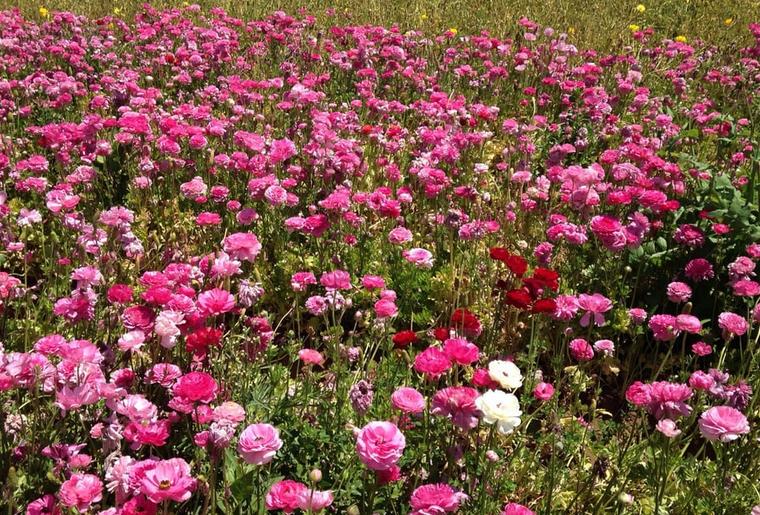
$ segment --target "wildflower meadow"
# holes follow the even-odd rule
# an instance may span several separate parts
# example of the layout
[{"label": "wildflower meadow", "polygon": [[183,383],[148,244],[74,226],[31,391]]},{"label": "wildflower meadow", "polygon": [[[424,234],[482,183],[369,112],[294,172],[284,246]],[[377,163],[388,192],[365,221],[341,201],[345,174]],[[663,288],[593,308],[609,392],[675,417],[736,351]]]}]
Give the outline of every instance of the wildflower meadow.
[{"label": "wildflower meadow", "polygon": [[708,41],[646,24],[647,6],[636,6],[640,21],[626,28],[619,44],[595,47],[575,39],[574,31],[524,17],[513,19],[511,31],[404,29],[395,24],[353,23],[332,9],[276,11],[250,18],[200,5],[146,6],[94,16],[44,8],[0,10],[0,511],[10,514],[267,514],[430,515],[626,514],[760,514],[760,23],[725,21],[736,36]]}]

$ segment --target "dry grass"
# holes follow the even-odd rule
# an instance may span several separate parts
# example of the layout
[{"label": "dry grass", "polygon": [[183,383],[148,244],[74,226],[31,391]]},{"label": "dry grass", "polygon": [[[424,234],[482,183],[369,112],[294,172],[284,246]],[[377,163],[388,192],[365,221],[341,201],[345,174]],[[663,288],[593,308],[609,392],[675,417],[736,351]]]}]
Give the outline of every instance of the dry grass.
[{"label": "dry grass", "polygon": [[[525,16],[543,25],[574,33],[574,39],[579,45],[604,50],[612,49],[629,40],[630,25],[655,28],[663,37],[685,36],[690,41],[699,38],[722,46],[742,42],[748,38],[747,24],[760,19],[760,0],[664,0],[656,2],[649,0],[215,0],[197,0],[203,8],[218,6],[243,19],[259,18],[276,10],[296,13],[302,7],[319,18],[325,19],[328,7],[336,10],[332,23],[398,24],[403,30],[421,29],[435,34],[454,27],[461,33],[477,33],[484,29],[500,36],[516,32],[518,18]],[[0,0],[0,8],[19,7],[27,16],[39,18],[38,8],[43,7],[51,11],[69,10],[92,17],[111,15],[116,8],[119,16],[128,17],[141,8],[142,0]],[[181,7],[182,1],[157,0],[151,3],[158,7]],[[644,13],[636,9],[640,2],[645,8]]]}]

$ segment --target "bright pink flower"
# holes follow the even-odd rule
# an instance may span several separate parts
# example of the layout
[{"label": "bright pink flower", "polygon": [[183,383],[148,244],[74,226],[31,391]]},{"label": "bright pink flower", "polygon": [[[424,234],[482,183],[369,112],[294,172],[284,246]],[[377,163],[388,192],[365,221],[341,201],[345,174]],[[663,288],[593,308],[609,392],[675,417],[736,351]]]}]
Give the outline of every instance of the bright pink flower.
[{"label": "bright pink flower", "polygon": [[254,233],[235,233],[226,237],[223,241],[223,250],[233,258],[251,262],[255,260],[262,247]]},{"label": "bright pink flower", "polygon": [[266,506],[267,510],[276,510],[280,509],[287,513],[291,513],[300,507],[304,493],[308,491],[308,487],[302,483],[291,480],[283,480],[277,482],[272,485],[266,495]]},{"label": "bright pink flower", "polygon": [[279,436],[279,432],[273,425],[262,423],[250,425],[244,429],[239,438],[238,445],[238,452],[245,461],[250,464],[260,465],[268,463],[273,459],[277,451],[282,447],[283,443]]},{"label": "bright pink flower", "polygon": [[229,312],[235,307],[235,300],[233,295],[227,291],[219,288],[215,288],[204,292],[199,295],[197,304],[204,316],[213,316]]},{"label": "bright pink flower", "polygon": [[429,379],[436,379],[446,372],[451,368],[451,362],[444,352],[439,347],[429,347],[415,357],[414,368],[417,372],[423,374]]},{"label": "bright pink flower", "polygon": [[298,353],[299,358],[306,364],[318,365],[322,365],[325,360],[321,353],[313,349],[301,349]]},{"label": "bright pink flower", "polygon": [[656,429],[665,436],[669,438],[673,438],[681,434],[681,430],[677,428],[676,423],[672,420],[668,418],[665,418],[658,421],[656,425]]},{"label": "bright pink flower", "polygon": [[140,467],[136,465],[135,474],[138,485],[139,491],[152,502],[157,504],[169,500],[183,502],[189,499],[196,487],[197,481],[191,475],[190,467],[183,458],[173,458],[166,460],[147,460],[139,463]]},{"label": "bright pink flower", "polygon": [[474,344],[463,338],[454,338],[445,340],[443,350],[448,359],[455,363],[462,365],[469,365],[479,360],[479,348]]},{"label": "bright pink flower", "polygon": [[190,372],[179,378],[172,389],[174,396],[188,402],[192,402],[211,403],[216,397],[218,387],[217,383],[212,376],[204,372]]},{"label": "bright pink flower", "polygon": [[436,514],[450,512],[456,512],[459,508],[461,503],[469,498],[464,493],[455,491],[451,486],[443,483],[423,485],[414,490],[411,496],[410,501],[412,509],[412,515]]},{"label": "bright pink flower", "polygon": [[724,337],[729,338],[735,336],[742,336],[747,332],[748,324],[746,320],[741,316],[731,312],[724,312],[719,315],[718,320],[718,324],[724,333]]},{"label": "bright pink flower", "polygon": [[708,344],[704,342],[697,342],[691,346],[691,350],[698,356],[703,357],[708,355],[712,353],[712,347]]},{"label": "bright pink flower", "polygon": [[701,324],[700,320],[696,317],[692,315],[686,314],[681,314],[676,317],[676,328],[687,333],[696,334],[700,333],[701,329]]},{"label": "bright pink flower", "polygon": [[374,308],[378,319],[381,320],[392,317],[396,315],[398,311],[396,304],[391,300],[385,299],[381,299],[375,303]]},{"label": "bright pink flower", "polygon": [[692,292],[691,288],[687,284],[680,282],[675,281],[667,284],[667,293],[668,299],[672,302],[677,303],[686,302],[690,299]]},{"label": "bright pink flower", "polygon": [[406,387],[400,387],[391,395],[391,402],[394,407],[402,412],[414,414],[422,413],[426,406],[426,402],[424,396],[414,388]]},{"label": "bright pink flower", "polygon": [[504,508],[500,515],[535,515],[535,513],[531,510],[525,506],[517,503],[508,503]]},{"label": "bright pink flower", "polygon": [[362,428],[357,436],[356,449],[360,459],[367,467],[373,470],[387,470],[397,463],[401,457],[406,444],[404,436],[394,423],[383,421],[369,422]]},{"label": "bright pink flower", "polygon": [[551,384],[544,382],[540,382],[534,387],[533,394],[535,398],[542,401],[546,401],[550,399],[553,395],[555,390]]},{"label": "bright pink flower", "polygon": [[580,321],[581,326],[586,327],[590,324],[594,324],[600,326],[604,325],[605,321],[603,314],[612,309],[613,304],[609,299],[600,294],[596,293],[592,295],[584,294],[578,295],[578,304],[580,308],[586,311]]},{"label": "bright pink flower", "polygon": [[715,406],[702,413],[698,423],[701,434],[707,439],[713,441],[729,442],[738,438],[742,435],[749,433],[750,427],[746,416],[736,409],[728,406]]},{"label": "bright pink flower", "polygon": [[659,341],[670,341],[676,338],[680,332],[677,326],[677,320],[675,316],[664,314],[658,314],[651,317],[648,326],[652,330],[654,338]]},{"label": "bright pink flower", "polygon": [[692,280],[698,282],[710,279],[714,276],[714,272],[710,262],[702,258],[697,258],[688,262],[684,269],[684,272],[687,277]]},{"label": "bright pink flower", "polygon": [[59,490],[59,499],[64,506],[71,507],[83,512],[88,510],[93,503],[99,502],[102,498],[103,484],[97,476],[90,474],[86,474],[74,473],[68,480],[64,481]]},{"label": "bright pink flower", "polygon": [[479,397],[478,391],[473,388],[461,386],[462,387],[451,387],[445,388],[439,391],[433,396],[431,406],[431,412],[433,415],[442,416],[450,418],[453,424],[466,431],[477,426],[479,411],[474,401]]},{"label": "bright pink flower", "polygon": [[409,262],[421,268],[432,268],[434,260],[433,255],[430,251],[420,248],[414,248],[403,251],[402,256]]},{"label": "bright pink flower", "polygon": [[594,352],[593,348],[585,339],[577,338],[569,342],[569,350],[572,357],[576,360],[582,362],[591,360],[594,356]]},{"label": "bright pink flower", "polygon": [[334,271],[324,273],[320,278],[320,284],[328,290],[348,290],[352,288],[350,280],[350,276],[348,272],[341,270],[336,270]]}]

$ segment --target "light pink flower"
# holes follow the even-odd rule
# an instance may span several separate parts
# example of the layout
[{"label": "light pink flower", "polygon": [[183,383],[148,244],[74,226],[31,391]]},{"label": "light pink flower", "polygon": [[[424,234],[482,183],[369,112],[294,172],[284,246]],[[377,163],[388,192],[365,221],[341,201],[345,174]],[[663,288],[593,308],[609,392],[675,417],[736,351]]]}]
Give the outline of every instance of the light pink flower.
[{"label": "light pink flower", "polygon": [[239,438],[238,445],[238,452],[245,461],[250,464],[260,465],[268,463],[273,459],[277,451],[282,447],[283,443],[279,436],[279,432],[274,426],[264,423],[250,425],[244,429]]},{"label": "light pink flower", "polygon": [[93,503],[99,502],[102,498],[103,483],[97,476],[90,474],[86,474],[74,473],[68,480],[64,481],[59,490],[59,499],[64,506],[75,508],[79,511],[83,512],[88,510]]},{"label": "light pink flower", "polygon": [[385,421],[376,421],[369,423],[362,428],[357,436],[356,449],[360,459],[367,467],[373,470],[388,470],[400,460],[407,442],[404,436],[395,424]]},{"label": "light pink flower", "polygon": [[402,412],[415,414],[422,413],[427,405],[424,397],[420,392],[413,388],[407,387],[400,387],[391,395],[391,402],[394,407]]},{"label": "light pink flower", "polygon": [[139,491],[152,502],[158,504],[164,501],[170,500],[181,502],[188,500],[191,496],[196,487],[197,482],[191,475],[190,467],[183,458],[172,458],[167,460],[147,460],[135,465],[135,477],[139,486]]},{"label": "light pink flower", "polygon": [[742,435],[749,433],[750,427],[746,416],[736,409],[728,406],[715,406],[702,413],[698,423],[701,434],[707,439],[713,441],[729,442],[738,438]]}]

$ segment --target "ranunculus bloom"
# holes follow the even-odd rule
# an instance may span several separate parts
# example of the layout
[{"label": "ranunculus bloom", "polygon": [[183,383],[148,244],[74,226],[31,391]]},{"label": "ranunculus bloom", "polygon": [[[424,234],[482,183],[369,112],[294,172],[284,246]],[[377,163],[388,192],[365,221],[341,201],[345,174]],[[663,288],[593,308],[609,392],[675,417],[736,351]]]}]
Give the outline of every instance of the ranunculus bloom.
[{"label": "ranunculus bloom", "polygon": [[494,360],[489,363],[488,368],[489,377],[500,385],[503,389],[514,390],[521,387],[523,382],[523,378],[520,370],[514,363],[510,361]]},{"label": "ranunculus bloom", "polygon": [[525,506],[517,503],[508,503],[504,508],[500,515],[535,515],[535,513],[531,510]]},{"label": "ranunculus bloom", "polygon": [[725,337],[740,336],[744,335],[748,328],[748,322],[741,316],[731,312],[724,312],[719,315],[718,319],[718,323],[721,329],[723,330]]},{"label": "ranunculus bloom", "polygon": [[424,412],[426,404],[425,398],[420,392],[413,388],[407,387],[399,387],[391,396],[391,402],[394,407],[402,412],[415,414]]},{"label": "ranunculus bloom", "polygon": [[291,480],[282,480],[273,484],[266,495],[265,501],[267,510],[274,510],[281,509],[286,513],[291,513],[300,507],[302,500],[302,496],[309,488],[302,483]]},{"label": "ranunculus bloom", "polygon": [[412,494],[410,499],[410,503],[413,510],[412,514],[418,515],[433,514],[438,514],[448,512],[456,512],[459,508],[461,502],[466,500],[467,496],[464,493],[455,491],[451,486],[443,483],[437,484],[429,484],[418,487]]},{"label": "ranunculus bloom", "polygon": [[672,419],[665,418],[658,421],[656,425],[656,429],[665,436],[669,438],[673,438],[681,433],[681,430],[677,428],[676,424]]},{"label": "ranunculus bloom", "polygon": [[690,299],[692,292],[691,288],[687,284],[675,281],[668,284],[666,290],[668,299],[672,302],[679,303],[686,302]]},{"label": "ranunculus bloom", "polygon": [[492,424],[496,423],[500,433],[505,434],[511,433],[521,422],[520,416],[522,415],[517,397],[499,390],[488,390],[474,402],[483,415],[483,421],[488,424]]},{"label": "ranunculus bloom", "polygon": [[174,386],[172,391],[175,396],[189,402],[195,402],[210,403],[215,399],[218,388],[217,383],[212,376],[204,372],[191,372],[180,377]]},{"label": "ranunculus bloom", "polygon": [[239,438],[237,449],[243,460],[250,464],[260,465],[268,463],[273,459],[277,451],[282,447],[283,443],[279,436],[279,432],[274,426],[264,423],[250,425],[244,429]]},{"label": "ranunculus bloom", "polygon": [[554,392],[554,388],[550,383],[540,382],[534,387],[533,394],[536,399],[543,401],[547,401],[553,396]]},{"label": "ranunculus bloom", "polygon": [[373,470],[387,470],[397,463],[402,456],[406,443],[405,437],[394,423],[384,421],[377,421],[369,423],[362,428],[357,436],[356,449],[360,459],[367,467]]},{"label": "ranunculus bloom", "polygon": [[429,347],[417,355],[414,362],[414,369],[418,372],[425,375],[430,379],[436,379],[451,368],[451,362],[444,352],[439,347]]},{"label": "ranunculus bloom", "polygon": [[594,356],[594,352],[593,348],[585,339],[577,338],[569,342],[569,350],[572,357],[576,360],[582,362],[591,360]]},{"label": "ranunculus bloom", "polygon": [[728,442],[739,438],[741,435],[749,433],[750,427],[746,416],[736,409],[728,406],[715,406],[702,413],[698,423],[701,435],[709,440],[714,441]]},{"label": "ranunculus bloom", "polygon": [[477,361],[479,357],[479,350],[476,345],[463,338],[454,338],[450,339],[447,339],[444,343],[443,351],[452,362],[462,365],[468,365]]},{"label": "ranunculus bloom", "polygon": [[299,358],[306,364],[321,365],[324,363],[324,358],[321,353],[313,349],[301,349],[298,353]]},{"label": "ranunculus bloom", "polygon": [[471,387],[459,386],[445,388],[439,391],[433,396],[431,412],[433,415],[442,416],[450,418],[453,424],[464,430],[468,430],[477,426],[478,422],[478,409],[475,402],[479,395],[478,391]]},{"label": "ranunculus bloom", "polygon": [[255,234],[251,233],[235,233],[226,237],[223,241],[223,250],[233,258],[246,261],[254,261],[262,247]]},{"label": "ranunculus bloom", "polygon": [[96,503],[102,499],[103,484],[97,476],[90,474],[85,474],[75,473],[68,480],[64,481],[59,490],[59,499],[64,506],[75,508],[79,511],[83,512],[89,509],[92,504]]},{"label": "ranunculus bloom", "polygon": [[182,502],[188,500],[195,489],[197,482],[191,475],[189,465],[181,458],[171,458],[173,459],[153,461],[147,460],[137,465],[135,475],[139,485],[139,491],[151,501],[157,504],[167,500]]},{"label": "ranunculus bloom", "polygon": [[235,307],[235,301],[233,295],[227,291],[219,288],[215,288],[204,292],[199,295],[197,304],[204,316],[213,316],[229,312]]}]

